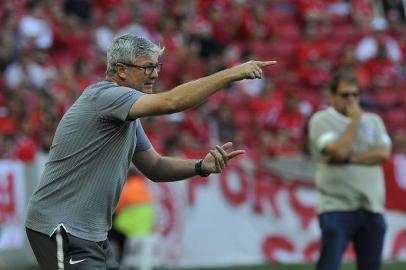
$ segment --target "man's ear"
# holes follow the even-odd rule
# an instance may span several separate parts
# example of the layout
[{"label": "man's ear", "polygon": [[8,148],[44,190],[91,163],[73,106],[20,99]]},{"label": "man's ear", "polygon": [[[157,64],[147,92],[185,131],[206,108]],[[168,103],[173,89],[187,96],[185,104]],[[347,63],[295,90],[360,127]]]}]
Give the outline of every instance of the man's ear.
[{"label": "man's ear", "polygon": [[125,69],[126,69],[125,65],[121,64],[122,63],[117,63],[115,67],[116,69],[116,74],[117,74],[119,78],[123,79],[127,78],[126,77]]}]

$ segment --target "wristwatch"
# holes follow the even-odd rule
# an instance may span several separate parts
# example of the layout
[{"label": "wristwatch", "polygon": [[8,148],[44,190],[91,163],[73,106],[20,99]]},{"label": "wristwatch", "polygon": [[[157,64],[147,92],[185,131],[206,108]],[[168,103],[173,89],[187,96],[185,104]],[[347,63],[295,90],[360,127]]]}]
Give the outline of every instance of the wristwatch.
[{"label": "wristwatch", "polygon": [[204,173],[202,170],[202,165],[203,159],[198,160],[195,164],[195,171],[196,175],[198,175],[202,177],[206,177],[210,175],[210,173]]}]

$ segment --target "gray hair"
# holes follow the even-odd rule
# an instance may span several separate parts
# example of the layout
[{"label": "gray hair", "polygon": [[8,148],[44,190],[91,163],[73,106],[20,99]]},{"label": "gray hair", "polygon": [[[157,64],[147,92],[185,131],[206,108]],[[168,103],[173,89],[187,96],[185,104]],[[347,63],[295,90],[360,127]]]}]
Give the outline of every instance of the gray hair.
[{"label": "gray hair", "polygon": [[107,53],[107,74],[112,76],[115,72],[115,63],[133,63],[137,57],[143,56],[160,57],[163,53],[165,48],[163,48],[148,40],[144,38],[129,34],[124,34],[114,38],[108,48]]}]

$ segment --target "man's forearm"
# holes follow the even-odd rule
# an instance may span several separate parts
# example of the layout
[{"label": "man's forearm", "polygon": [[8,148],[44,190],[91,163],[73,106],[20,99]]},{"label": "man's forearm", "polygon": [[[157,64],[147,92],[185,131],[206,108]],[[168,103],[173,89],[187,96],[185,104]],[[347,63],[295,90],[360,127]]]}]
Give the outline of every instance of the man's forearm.
[{"label": "man's forearm", "polygon": [[348,125],[346,130],[344,132],[337,140],[332,143],[326,148],[326,152],[331,159],[334,160],[343,160],[347,158],[350,154],[352,151],[352,142],[356,136],[358,130],[359,120],[352,120],[352,122]]},{"label": "man's forearm", "polygon": [[132,120],[138,118],[148,116],[174,113],[194,107],[206,101],[208,97],[214,94],[215,92],[224,88],[231,82],[246,79],[254,79],[261,78],[263,74],[262,68],[277,63],[274,61],[248,61],[248,62],[220,71],[209,76],[198,79],[178,86],[168,91],[165,91],[157,94],[143,95],[133,104],[127,117],[128,120]]},{"label": "man's forearm", "polygon": [[390,148],[386,146],[381,146],[376,148],[366,151],[362,153],[356,154],[351,155],[349,159],[349,163],[357,164],[370,165],[377,165],[390,158]]},{"label": "man's forearm", "polygon": [[228,69],[216,73],[209,76],[205,77],[180,85],[165,93],[168,99],[171,100],[174,105],[174,112],[181,111],[189,108],[194,107],[200,104],[217,91],[224,88],[231,82],[238,78],[233,75],[232,70]]},{"label": "man's forearm", "polygon": [[161,157],[155,167],[158,168],[153,171],[152,179],[151,180],[155,182],[169,182],[182,180],[196,175],[195,170],[195,165],[197,160],[189,159],[184,159],[169,157],[163,156],[165,157]]}]

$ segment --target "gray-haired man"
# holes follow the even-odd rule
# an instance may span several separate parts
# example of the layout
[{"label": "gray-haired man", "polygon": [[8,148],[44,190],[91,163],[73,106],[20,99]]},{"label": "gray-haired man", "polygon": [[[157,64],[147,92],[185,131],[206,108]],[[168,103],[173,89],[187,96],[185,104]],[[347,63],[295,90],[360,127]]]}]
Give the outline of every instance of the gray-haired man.
[{"label": "gray-haired man", "polygon": [[62,118],[56,131],[50,151],[50,155],[40,182],[30,201],[26,222],[28,238],[41,269],[118,269],[118,264],[114,259],[107,238],[107,233],[111,226],[111,218],[121,192],[131,161],[146,176],[153,181],[176,181],[196,175],[206,176],[211,173],[221,173],[227,165],[228,160],[243,153],[243,149],[231,151],[232,143],[227,143],[212,150],[201,160],[182,159],[162,156],[155,151],[144,132],[140,121],[141,117],[167,114],[182,111],[200,104],[217,91],[223,88],[232,81],[260,78],[263,74],[261,68],[274,64],[276,61],[250,61],[197,80],[186,83],[162,93],[152,94],[153,87],[161,67],[159,59],[164,50],[146,39],[130,35],[122,35],[113,40],[107,52],[107,75],[105,80],[88,87]]}]

